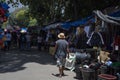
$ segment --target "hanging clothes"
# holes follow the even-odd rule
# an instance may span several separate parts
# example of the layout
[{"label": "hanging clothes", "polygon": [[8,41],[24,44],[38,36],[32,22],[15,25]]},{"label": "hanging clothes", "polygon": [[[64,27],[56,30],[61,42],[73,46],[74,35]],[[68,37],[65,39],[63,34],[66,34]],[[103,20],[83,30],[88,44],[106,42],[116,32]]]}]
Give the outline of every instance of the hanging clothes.
[{"label": "hanging clothes", "polygon": [[87,37],[89,37],[90,26],[85,26],[84,30],[85,30]]},{"label": "hanging clothes", "polygon": [[102,36],[100,32],[94,32],[96,31],[92,32],[91,36],[90,37],[87,42],[88,45],[91,46],[102,47],[100,46],[104,45],[104,42]]},{"label": "hanging clothes", "polygon": [[115,35],[114,42],[114,50],[119,50],[120,46],[120,36],[118,34],[116,37]]},{"label": "hanging clothes", "polygon": [[5,12],[3,8],[0,8],[0,16],[4,16],[5,14]]}]

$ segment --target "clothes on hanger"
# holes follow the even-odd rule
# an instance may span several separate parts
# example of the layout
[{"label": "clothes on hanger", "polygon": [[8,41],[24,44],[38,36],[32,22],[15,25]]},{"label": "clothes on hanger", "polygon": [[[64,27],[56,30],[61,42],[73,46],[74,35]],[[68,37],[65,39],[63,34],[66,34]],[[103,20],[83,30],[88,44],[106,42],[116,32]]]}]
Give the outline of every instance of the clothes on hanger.
[{"label": "clothes on hanger", "polygon": [[100,32],[94,32],[96,31],[92,32],[91,36],[90,37],[87,42],[88,45],[90,46],[94,46],[99,47],[105,44],[104,43],[102,36]]},{"label": "clothes on hanger", "polygon": [[116,37],[115,35],[114,41],[113,45],[114,43],[114,50],[119,50],[120,46],[120,36],[118,34]]}]

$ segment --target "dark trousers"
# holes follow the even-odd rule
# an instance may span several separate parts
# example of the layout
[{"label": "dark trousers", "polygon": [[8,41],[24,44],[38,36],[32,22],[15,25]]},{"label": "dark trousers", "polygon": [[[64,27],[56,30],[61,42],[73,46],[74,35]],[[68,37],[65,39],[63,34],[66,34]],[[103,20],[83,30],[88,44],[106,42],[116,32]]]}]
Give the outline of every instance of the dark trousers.
[{"label": "dark trousers", "polygon": [[7,41],[7,45],[6,49],[9,50],[11,45],[11,41]]},{"label": "dark trousers", "polygon": [[41,50],[41,45],[43,44],[39,43],[38,44],[38,50]]}]

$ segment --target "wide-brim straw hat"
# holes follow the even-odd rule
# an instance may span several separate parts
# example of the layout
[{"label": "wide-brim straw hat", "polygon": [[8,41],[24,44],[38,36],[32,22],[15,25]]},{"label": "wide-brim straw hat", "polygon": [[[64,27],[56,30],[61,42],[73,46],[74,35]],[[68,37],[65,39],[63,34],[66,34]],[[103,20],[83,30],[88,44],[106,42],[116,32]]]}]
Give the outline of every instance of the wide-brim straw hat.
[{"label": "wide-brim straw hat", "polygon": [[58,38],[65,38],[65,34],[63,33],[59,33],[58,36]]}]

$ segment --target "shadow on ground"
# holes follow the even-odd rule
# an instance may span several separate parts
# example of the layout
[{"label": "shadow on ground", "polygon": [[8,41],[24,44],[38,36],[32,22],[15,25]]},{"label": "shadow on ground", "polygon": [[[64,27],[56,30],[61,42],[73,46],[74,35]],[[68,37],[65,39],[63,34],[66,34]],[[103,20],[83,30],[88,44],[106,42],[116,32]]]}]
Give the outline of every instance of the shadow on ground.
[{"label": "shadow on ground", "polygon": [[23,70],[27,67],[23,67],[23,65],[27,63],[32,62],[38,63],[44,65],[49,65],[47,64],[51,65],[55,65],[55,61],[54,61],[52,56],[46,52],[42,52],[35,50],[37,49],[33,49],[29,51],[25,51],[13,50],[5,52],[0,52],[1,56],[0,57],[0,73],[15,72],[16,71]]},{"label": "shadow on ground", "polygon": [[[61,75],[57,74],[52,73],[52,75],[56,77],[61,77],[59,76]],[[62,76],[62,77],[67,76],[69,76],[65,74],[63,75]]]}]

